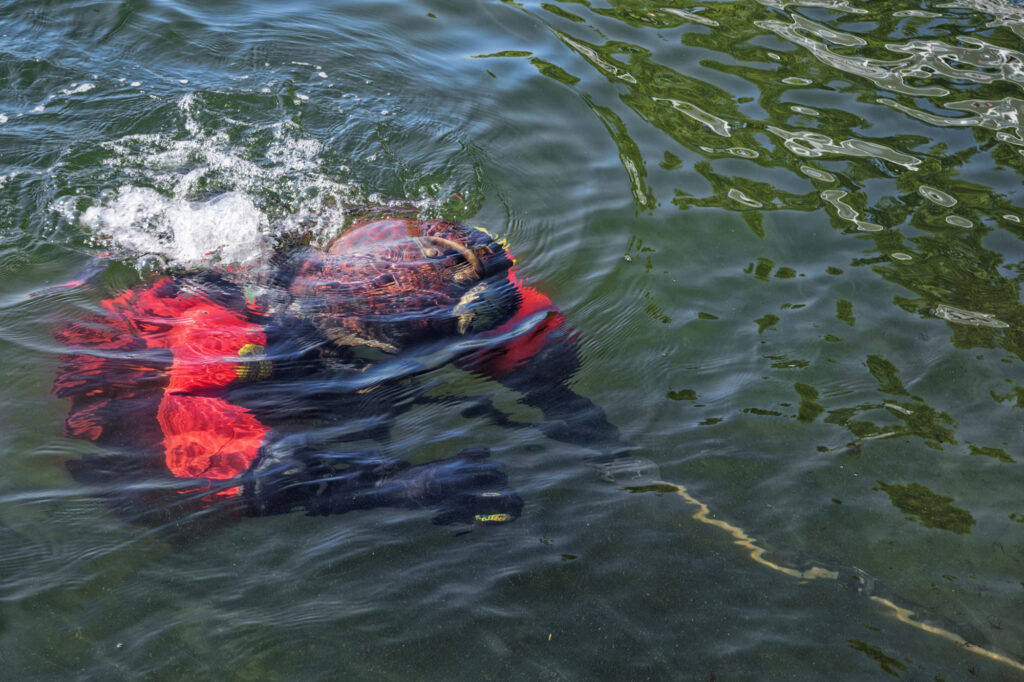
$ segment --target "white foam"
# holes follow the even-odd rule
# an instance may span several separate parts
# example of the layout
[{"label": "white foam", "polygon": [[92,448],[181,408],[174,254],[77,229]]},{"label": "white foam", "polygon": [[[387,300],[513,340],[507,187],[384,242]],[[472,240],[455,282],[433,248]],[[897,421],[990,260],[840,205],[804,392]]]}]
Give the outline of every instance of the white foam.
[{"label": "white foam", "polygon": [[[358,193],[352,185],[337,178],[349,169],[333,158],[327,172],[321,155],[326,151],[322,142],[301,136],[301,129],[289,120],[258,126],[222,118],[218,121],[250,128],[249,142],[237,140],[218,128],[210,129],[201,122],[202,96],[189,94],[177,101],[181,117],[180,130],[161,133],[130,135],[101,144],[107,155],[103,162],[119,177],[117,189],[110,188],[94,198],[82,214],[75,208],[84,197],[77,196],[68,208],[55,201],[50,208],[69,221],[79,222],[109,249],[140,262],[146,258],[184,267],[214,263],[245,264],[261,257],[267,236],[296,229],[308,230],[312,218],[326,239],[345,222],[341,211]],[[359,202],[376,201],[360,197]]]},{"label": "white foam", "polygon": [[0,113],[0,123],[5,123],[9,120],[6,114]]},{"label": "white foam", "polygon": [[126,186],[119,189],[115,199],[107,205],[90,207],[83,213],[82,222],[96,234],[108,238],[116,247],[135,254],[152,254],[161,256],[170,264],[193,266],[214,262],[229,264],[245,264],[259,257],[267,220],[248,196],[237,192],[229,192],[204,202],[195,202],[166,197],[151,188]]},{"label": "white foam", "polygon": [[85,93],[95,88],[97,84],[90,82],[86,82],[81,84],[72,83],[70,87],[62,91],[62,94],[66,96],[76,94]]}]

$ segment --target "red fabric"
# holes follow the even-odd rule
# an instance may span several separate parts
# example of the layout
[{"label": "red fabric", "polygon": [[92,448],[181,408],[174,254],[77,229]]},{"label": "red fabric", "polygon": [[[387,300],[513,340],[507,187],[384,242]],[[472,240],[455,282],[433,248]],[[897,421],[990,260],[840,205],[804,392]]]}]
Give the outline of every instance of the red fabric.
[{"label": "red fabric", "polygon": [[56,395],[72,398],[72,407],[65,422],[68,436],[97,440],[104,432],[103,411],[120,399],[159,391],[159,405],[154,416],[161,426],[166,466],[174,476],[223,480],[242,474],[254,460],[267,429],[247,410],[217,397],[192,395],[227,386],[237,378],[239,351],[248,344],[265,345],[266,339],[260,325],[247,321],[242,313],[224,307],[199,294],[181,295],[171,278],[163,278],[147,288],[130,290],[101,304],[110,315],[67,326],[56,334],[59,341],[85,349],[135,351],[146,349],[171,351],[171,365],[133,361],[128,356],[110,357],[80,353],[63,357],[54,388]]},{"label": "red fabric", "polygon": [[165,436],[164,441],[166,463],[171,472],[177,477],[221,480],[235,477],[247,469],[256,456],[267,430],[248,410],[219,398],[167,393],[159,406],[158,419]]},{"label": "red fabric", "polygon": [[174,359],[170,374],[168,393],[190,393],[206,389],[226,386],[237,378],[239,350],[250,344],[262,346],[267,342],[261,327],[245,320],[237,312],[226,309],[205,299],[191,298],[182,300],[192,302],[191,306],[179,313],[171,329],[157,339],[150,339],[151,342],[159,341],[171,349]]},{"label": "red fabric", "polygon": [[500,345],[472,355],[463,364],[472,370],[481,372],[495,378],[500,378],[509,374],[526,363],[550,343],[552,333],[561,328],[564,323],[564,316],[547,296],[518,278],[515,267],[509,273],[509,278],[517,290],[521,298],[521,304],[514,316],[498,327],[483,334],[484,338],[495,337],[512,332],[532,317],[545,313],[545,317],[526,333]]},{"label": "red fabric", "polygon": [[163,374],[168,365],[160,359],[144,352],[145,345],[134,331],[119,317],[107,317],[96,315],[66,325],[55,333],[56,340],[79,352],[62,355],[52,390],[56,396],[69,399],[72,403],[65,421],[65,434],[72,438],[81,438],[96,441],[105,435],[109,421],[107,408],[122,401],[135,399],[148,393],[157,396],[167,382]]},{"label": "red fabric", "polygon": [[163,432],[166,464],[175,476],[189,478],[227,479],[243,473],[255,458],[267,430],[249,411],[217,397],[202,397],[189,394],[202,390],[226,386],[237,378],[239,350],[249,344],[265,345],[266,339],[261,327],[243,319],[241,315],[200,297],[176,300],[192,304],[179,312],[173,325],[166,333],[150,338],[149,342],[167,344],[174,356],[168,387],[159,409],[158,418]]}]

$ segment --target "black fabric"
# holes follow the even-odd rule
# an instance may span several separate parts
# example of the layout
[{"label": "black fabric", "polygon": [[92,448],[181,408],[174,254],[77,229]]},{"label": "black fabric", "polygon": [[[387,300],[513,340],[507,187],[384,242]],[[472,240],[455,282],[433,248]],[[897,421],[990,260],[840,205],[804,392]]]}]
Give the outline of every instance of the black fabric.
[{"label": "black fabric", "polygon": [[273,515],[301,509],[312,515],[326,515],[383,507],[432,509],[437,513],[433,521],[440,524],[505,522],[513,520],[520,515],[524,502],[508,485],[508,479],[498,463],[489,459],[489,451],[482,448],[463,451],[453,457],[413,466],[398,461],[376,452],[315,452],[283,442],[265,448],[260,458],[246,475],[244,494],[247,513],[253,516]]}]

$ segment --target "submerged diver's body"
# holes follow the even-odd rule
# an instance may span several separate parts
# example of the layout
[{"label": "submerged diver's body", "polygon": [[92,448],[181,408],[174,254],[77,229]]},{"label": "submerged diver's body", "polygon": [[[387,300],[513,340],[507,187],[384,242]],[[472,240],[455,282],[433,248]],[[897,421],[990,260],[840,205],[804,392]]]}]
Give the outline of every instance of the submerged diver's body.
[{"label": "submerged diver's body", "polygon": [[[414,467],[372,450],[344,448],[368,437],[386,445],[390,426],[402,412],[427,399],[412,386],[410,376],[444,360],[494,379],[522,394],[522,401],[544,412],[543,433],[606,456],[625,447],[601,410],[566,386],[578,365],[577,340],[550,299],[518,279],[508,252],[485,232],[445,222],[393,217],[354,224],[322,252],[303,248],[280,259],[266,285],[246,293],[241,277],[209,272],[164,278],[102,302],[105,314],[64,327],[57,337],[75,350],[64,358],[53,390],[72,402],[65,425],[68,436],[95,441],[103,450],[67,464],[77,479],[104,487],[132,516],[179,505],[207,505],[215,499],[234,499],[249,515],[266,515],[301,508],[318,515],[381,506],[437,508],[437,522],[498,522],[516,519],[523,504],[483,447]],[[306,425],[333,421],[356,424],[328,443],[308,438]],[[475,406],[500,423],[508,420],[486,402]]]}]

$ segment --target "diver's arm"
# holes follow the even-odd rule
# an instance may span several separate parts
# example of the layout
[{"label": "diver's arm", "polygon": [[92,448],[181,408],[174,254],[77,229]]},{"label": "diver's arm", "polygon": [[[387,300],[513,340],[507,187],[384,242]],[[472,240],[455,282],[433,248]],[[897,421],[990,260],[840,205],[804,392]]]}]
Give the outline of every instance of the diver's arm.
[{"label": "diver's arm", "polygon": [[609,453],[631,447],[623,442],[618,428],[609,421],[603,409],[588,398],[570,389],[570,383],[580,365],[577,343],[569,331],[559,325],[542,331],[544,343],[531,357],[512,372],[496,377],[500,383],[520,393],[522,403],[541,410],[544,420],[536,427],[551,439],[580,446],[601,454]]},{"label": "diver's arm", "polygon": [[565,325],[564,316],[547,296],[517,279],[513,273],[511,280],[518,290],[520,305],[515,315],[499,327],[482,335],[483,339],[494,338],[495,343],[476,350],[457,362],[464,369],[488,375],[522,395],[521,401],[542,411],[545,420],[536,427],[550,438],[589,449],[599,456],[611,456],[634,447],[623,441],[618,428],[609,422],[603,410],[587,398],[574,392],[569,385],[580,364],[578,335]]}]

